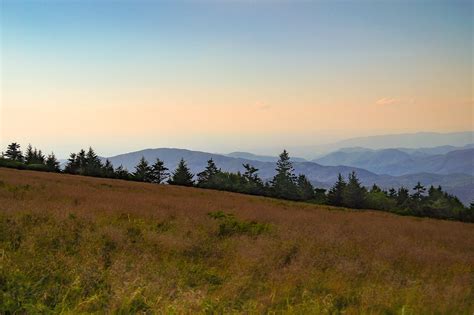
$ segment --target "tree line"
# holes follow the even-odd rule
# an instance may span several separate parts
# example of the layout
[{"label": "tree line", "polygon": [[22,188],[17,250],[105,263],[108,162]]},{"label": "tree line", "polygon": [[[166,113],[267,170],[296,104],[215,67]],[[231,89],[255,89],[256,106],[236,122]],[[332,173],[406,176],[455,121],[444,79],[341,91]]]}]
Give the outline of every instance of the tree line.
[{"label": "tree line", "polygon": [[159,184],[177,185],[229,191],[296,201],[301,201],[357,209],[373,209],[391,212],[399,214],[474,222],[474,203],[466,208],[457,197],[446,192],[439,186],[426,188],[419,182],[411,190],[404,187],[396,189],[383,190],[375,184],[369,190],[362,185],[355,172],[348,174],[347,181],[340,173],[335,184],[328,190],[321,188],[315,188],[305,174],[296,175],[288,153],[285,149],[280,155],[276,165],[276,174],[271,180],[265,181],[259,177],[257,168],[249,164],[243,164],[244,172],[237,173],[222,171],[211,158],[208,162],[205,170],[194,175],[187,165],[185,159],[180,160],[175,170],[171,172],[159,158],[151,164],[142,156],[132,173],[121,165],[115,168],[107,158],[104,163],[91,147],[86,151],[82,149],[77,153],[71,153],[62,171],[53,152],[46,156],[39,150],[29,145],[23,155],[19,143],[11,143],[0,157],[0,166],[41,171],[60,172],[79,175],[129,180]]}]

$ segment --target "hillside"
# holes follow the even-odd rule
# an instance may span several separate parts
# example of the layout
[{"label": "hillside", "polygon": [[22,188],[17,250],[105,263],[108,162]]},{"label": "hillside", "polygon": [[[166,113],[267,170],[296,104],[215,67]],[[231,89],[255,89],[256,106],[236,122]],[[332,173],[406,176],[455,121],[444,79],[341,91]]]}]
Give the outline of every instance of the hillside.
[{"label": "hillside", "polygon": [[356,211],[208,190],[131,182],[58,174],[0,169],[0,313],[37,313],[41,312],[66,313],[97,312],[106,309],[120,313],[154,312],[175,313],[203,312],[214,313],[333,313],[360,314],[401,313],[408,314],[435,313],[470,314],[474,311],[473,273],[474,269],[474,224],[397,216],[375,211]]}]

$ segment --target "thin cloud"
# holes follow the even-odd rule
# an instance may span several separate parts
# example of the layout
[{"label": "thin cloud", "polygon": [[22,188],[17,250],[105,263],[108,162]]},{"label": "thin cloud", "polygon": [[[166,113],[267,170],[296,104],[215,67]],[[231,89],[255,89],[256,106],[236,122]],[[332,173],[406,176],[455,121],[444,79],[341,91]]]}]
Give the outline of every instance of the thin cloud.
[{"label": "thin cloud", "polygon": [[271,105],[269,105],[259,101],[258,100],[255,104],[256,107],[261,110],[267,110],[271,108]]},{"label": "thin cloud", "polygon": [[416,103],[414,98],[407,99],[387,98],[389,97],[385,98],[378,99],[375,103],[375,104],[380,106],[391,105],[412,104]]},{"label": "thin cloud", "polygon": [[397,103],[397,100],[393,98],[382,98],[376,101],[376,105],[391,105]]}]

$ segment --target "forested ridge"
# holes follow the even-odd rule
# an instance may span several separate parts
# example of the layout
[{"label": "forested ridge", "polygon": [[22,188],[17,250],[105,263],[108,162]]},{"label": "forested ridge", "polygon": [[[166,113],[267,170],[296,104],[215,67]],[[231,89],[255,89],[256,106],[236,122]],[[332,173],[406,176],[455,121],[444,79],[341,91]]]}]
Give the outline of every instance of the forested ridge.
[{"label": "forested ridge", "polygon": [[361,185],[356,173],[352,171],[346,178],[340,173],[337,182],[328,190],[314,187],[304,174],[295,174],[288,152],[284,150],[280,155],[276,165],[276,175],[269,181],[262,180],[258,174],[258,169],[248,163],[243,164],[244,172],[230,172],[222,171],[211,158],[208,162],[207,167],[201,172],[193,174],[187,166],[186,161],[182,158],[175,170],[170,171],[159,158],[150,164],[143,156],[133,171],[129,171],[121,165],[115,168],[109,160],[102,162],[100,158],[91,147],[87,150],[82,149],[76,153],[71,153],[63,170],[60,168],[60,164],[53,153],[46,156],[43,152],[29,145],[23,154],[18,143],[11,143],[0,157],[0,166],[21,169],[52,172],[60,172],[79,175],[119,179],[162,184],[178,185],[229,191],[247,194],[259,195],[289,200],[300,201],[357,209],[372,209],[407,215],[474,222],[474,203],[466,208],[457,197],[444,191],[441,186],[435,187],[425,187],[420,182],[413,188],[403,187],[384,190],[375,184],[369,189]]}]

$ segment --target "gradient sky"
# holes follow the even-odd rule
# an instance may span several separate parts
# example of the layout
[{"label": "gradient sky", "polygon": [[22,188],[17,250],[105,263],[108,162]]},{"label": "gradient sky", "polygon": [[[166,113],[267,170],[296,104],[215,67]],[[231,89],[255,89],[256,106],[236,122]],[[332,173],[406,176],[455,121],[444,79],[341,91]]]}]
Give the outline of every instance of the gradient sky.
[{"label": "gradient sky", "polygon": [[473,98],[473,6],[471,1],[143,1],[1,1],[1,73],[0,144],[3,150],[8,142],[32,143],[47,152],[54,150],[61,158],[82,147],[93,146],[103,156],[151,147],[179,147],[217,152],[244,150],[264,152],[265,148],[315,144],[355,136],[424,131],[450,132],[474,129]]}]

